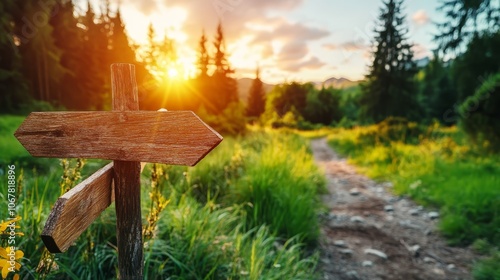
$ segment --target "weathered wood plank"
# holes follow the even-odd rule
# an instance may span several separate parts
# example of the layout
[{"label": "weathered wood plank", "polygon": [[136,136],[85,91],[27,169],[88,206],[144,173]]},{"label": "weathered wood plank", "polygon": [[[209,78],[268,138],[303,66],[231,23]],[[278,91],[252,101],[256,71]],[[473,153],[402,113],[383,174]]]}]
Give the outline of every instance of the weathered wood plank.
[{"label": "weathered wood plank", "polygon": [[31,113],[15,133],[16,137],[33,156],[64,158],[72,157],[77,158],[94,158],[129,161],[140,161],[193,166],[222,141],[222,137],[203,122],[193,113],[189,111],[168,111],[164,112],[144,111],[112,112],[39,112]]},{"label": "weathered wood plank", "polygon": [[114,181],[115,185],[115,205],[117,221],[117,242],[119,270],[119,279],[142,279],[143,262],[142,224],[140,202],[140,163],[127,161],[114,161],[115,167],[114,171],[115,173]]},{"label": "weathered wood plank", "polygon": [[[140,158],[135,161],[122,161],[129,160],[125,157],[121,157],[114,161],[115,168],[114,173],[117,226],[117,240],[119,271],[119,279],[143,280],[143,253],[141,209],[140,194],[140,175],[141,169]],[[113,98],[113,111],[139,110],[137,89],[135,78],[134,66],[129,64],[112,64],[111,69],[112,92]],[[145,127],[137,127],[130,130],[141,130],[140,134],[148,135],[156,132],[149,130],[143,130]],[[153,128],[161,125],[161,123],[155,122]],[[149,153],[154,154],[156,150],[150,150]],[[142,142],[140,138],[133,141],[137,141]],[[129,134],[129,130],[125,130],[126,134]],[[161,135],[168,138],[168,134]],[[136,153],[135,149],[130,152]],[[150,144],[156,141],[149,141]]]},{"label": "weathered wood plank", "polygon": [[110,163],[67,192],[57,200],[48,218],[41,236],[42,240],[49,251],[53,253],[60,253],[66,251],[88,226],[110,205],[114,198],[112,190],[113,172],[113,163]]}]

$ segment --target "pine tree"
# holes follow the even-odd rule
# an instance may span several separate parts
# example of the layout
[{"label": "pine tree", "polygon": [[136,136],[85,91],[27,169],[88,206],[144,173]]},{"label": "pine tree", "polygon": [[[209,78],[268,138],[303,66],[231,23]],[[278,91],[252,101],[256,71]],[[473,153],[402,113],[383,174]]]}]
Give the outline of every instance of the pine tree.
[{"label": "pine tree", "polygon": [[[52,33],[55,45],[61,50],[61,57],[60,64],[67,70],[64,75],[57,93],[59,103],[68,108],[78,108],[80,104],[84,103],[84,95],[88,92],[81,78],[85,73],[85,69],[81,66],[85,63],[82,57],[83,49],[83,30],[78,27],[78,21],[74,15],[75,10],[72,1],[68,0],[60,0],[54,5],[52,16],[49,22],[53,29]],[[72,89],[70,94],[67,90],[68,87]]]},{"label": "pine tree", "polygon": [[451,51],[455,51],[461,47],[463,42],[467,42],[475,36],[482,33],[492,34],[497,33],[500,29],[500,8],[497,1],[485,0],[463,1],[465,0],[441,0],[441,6],[438,8],[447,16],[447,20],[437,25],[441,33],[434,37],[439,43],[441,48],[444,52]]},{"label": "pine tree", "polygon": [[108,37],[104,28],[104,23],[97,21],[97,16],[93,8],[88,0],[86,13],[79,19],[84,27],[84,37],[82,58],[84,62],[82,66],[86,72],[80,77],[87,91],[83,97],[83,101],[79,104],[77,109],[96,109],[101,110],[105,107],[106,94],[109,94],[107,90],[106,81],[109,80]]},{"label": "pine tree", "polygon": [[225,52],[226,51],[225,46],[225,41],[222,26],[220,22],[217,27],[216,35],[214,43],[215,51],[214,59],[215,73],[213,74],[221,74],[227,76],[235,72],[231,68],[227,60],[227,56]]},{"label": "pine tree", "polygon": [[124,24],[122,20],[119,8],[115,17],[110,18],[112,31],[110,38],[110,63],[137,63],[135,52],[130,46],[127,34],[126,33]]},{"label": "pine tree", "polygon": [[372,63],[365,82],[362,86],[361,106],[362,116],[365,120],[378,122],[389,116],[405,117],[411,119],[415,117],[417,113],[416,87],[414,77],[416,73],[416,69],[413,59],[412,45],[407,42],[407,30],[404,25],[405,19],[401,11],[403,0],[389,0],[384,2],[384,6],[381,10],[380,21],[379,27],[375,29],[376,36]]},{"label": "pine tree", "polygon": [[155,36],[156,38],[156,32],[152,23],[148,24],[147,39],[147,44],[145,48],[141,57],[142,61],[147,65],[147,69],[153,74],[158,75],[159,70],[158,59],[160,55],[160,48],[156,41]]},{"label": "pine tree", "polygon": [[215,70],[212,76],[212,81],[214,86],[212,94],[208,96],[212,107],[216,109],[213,113],[220,113],[230,104],[234,102],[238,102],[238,96],[236,80],[230,76],[235,72],[230,66],[227,57],[225,46],[225,41],[223,33],[222,25],[219,23],[214,43],[215,50],[215,54],[213,59]]},{"label": "pine tree", "polygon": [[194,104],[193,109],[198,110],[200,106],[203,106],[203,110],[209,112],[213,112],[217,111],[214,104],[210,101],[217,96],[214,94],[215,88],[212,82],[212,78],[209,74],[209,71],[211,59],[207,47],[207,38],[203,29],[198,45],[198,57],[196,63],[196,67],[198,71],[197,75],[192,81],[193,85],[190,94],[192,100]]},{"label": "pine tree", "polygon": [[423,108],[422,113],[423,113],[422,117],[429,121],[435,119],[448,124],[452,124],[447,116],[446,112],[453,107],[457,100],[456,90],[452,86],[449,74],[449,67],[447,67],[439,56],[436,51],[433,58],[423,70],[423,78],[419,101]]},{"label": "pine tree", "polygon": [[475,36],[471,40],[467,45],[467,50],[454,60],[451,68],[452,78],[456,86],[458,94],[458,98],[460,103],[473,94],[489,76],[500,72],[500,54],[498,51],[500,48],[500,32],[494,33],[485,32],[485,33]]},{"label": "pine tree", "polygon": [[202,77],[208,77],[208,70],[210,61],[210,57],[207,50],[206,46],[207,40],[204,30],[203,29],[202,36],[200,37],[199,46],[199,54],[198,58],[197,65],[199,72],[199,76]]},{"label": "pine tree", "polygon": [[246,113],[247,116],[257,118],[265,111],[265,94],[264,90],[263,83],[260,78],[259,74],[261,69],[257,68],[256,73],[256,77],[253,81],[251,87],[249,91]]},{"label": "pine tree", "polygon": [[[39,5],[38,1],[33,0],[15,1],[15,12],[13,18],[15,36],[19,39],[19,50],[23,60],[23,75],[28,79],[30,95],[34,98],[38,100],[51,102],[57,99],[57,89],[61,87],[59,84],[66,71],[66,69],[60,65],[61,50],[55,45],[52,35],[53,28],[48,22],[49,16],[55,3],[54,0],[44,2],[45,5]],[[46,17],[34,16],[46,14]]]},{"label": "pine tree", "polygon": [[331,88],[327,89],[323,86],[319,91],[315,89],[307,94],[307,104],[304,110],[304,119],[312,123],[319,123],[325,125],[330,125],[333,123],[337,123],[341,120],[342,116],[340,108],[340,98],[342,91],[338,89]]},{"label": "pine tree", "polygon": [[15,113],[19,111],[21,105],[29,100],[28,91],[26,81],[21,72],[22,59],[19,54],[18,49],[13,40],[12,18],[9,13],[8,8],[13,5],[11,0],[8,0],[0,2],[0,53],[3,55],[0,55],[0,112],[5,113]]}]

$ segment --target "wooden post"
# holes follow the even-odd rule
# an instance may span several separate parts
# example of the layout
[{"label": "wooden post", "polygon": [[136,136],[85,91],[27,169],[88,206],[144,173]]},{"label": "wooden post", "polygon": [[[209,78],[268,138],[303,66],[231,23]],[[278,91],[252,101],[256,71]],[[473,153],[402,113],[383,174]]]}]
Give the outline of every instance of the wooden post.
[{"label": "wooden post", "polygon": [[[140,201],[140,173],[141,169],[140,162],[132,161],[120,161],[114,160],[114,167],[115,202],[117,223],[117,241],[119,273],[119,279],[143,279],[143,253],[141,212]],[[135,111],[139,109],[137,87],[135,77],[135,70],[134,65],[128,64],[112,64],[111,69],[112,95],[113,103],[113,111]]]}]

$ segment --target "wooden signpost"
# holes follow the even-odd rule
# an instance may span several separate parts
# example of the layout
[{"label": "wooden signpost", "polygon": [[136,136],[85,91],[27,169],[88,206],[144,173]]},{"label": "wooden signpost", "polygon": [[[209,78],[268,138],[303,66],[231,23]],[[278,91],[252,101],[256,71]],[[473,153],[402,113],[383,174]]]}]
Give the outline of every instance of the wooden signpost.
[{"label": "wooden signpost", "polygon": [[101,169],[59,198],[53,208],[42,234],[42,238],[49,251],[57,253],[66,251],[81,234],[114,200],[117,218],[117,242],[120,279],[142,279],[143,263],[142,226],[140,204],[140,161],[193,166],[222,141],[222,137],[199,119],[194,113],[182,111],[165,112],[139,111],[137,89],[135,78],[134,66],[130,64],[113,64],[111,68],[113,103],[113,112],[55,112],[31,113],[16,131],[15,136],[33,156],[64,158],[90,158],[109,159],[114,161]]}]

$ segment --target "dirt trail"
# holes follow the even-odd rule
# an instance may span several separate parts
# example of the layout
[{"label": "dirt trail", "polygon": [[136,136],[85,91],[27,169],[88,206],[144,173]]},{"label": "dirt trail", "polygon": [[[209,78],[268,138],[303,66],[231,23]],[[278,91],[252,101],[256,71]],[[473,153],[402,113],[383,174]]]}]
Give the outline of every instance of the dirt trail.
[{"label": "dirt trail", "polygon": [[325,138],[311,141],[311,145],[316,162],[324,169],[328,180],[328,192],[322,198],[329,211],[322,217],[320,270],[324,279],[402,279],[406,280],[417,279],[472,279],[470,271],[476,257],[470,249],[447,246],[446,242],[438,233],[436,227],[439,213],[420,207],[408,198],[391,195],[391,183],[380,184],[356,172],[354,167],[341,158],[328,146]]}]

